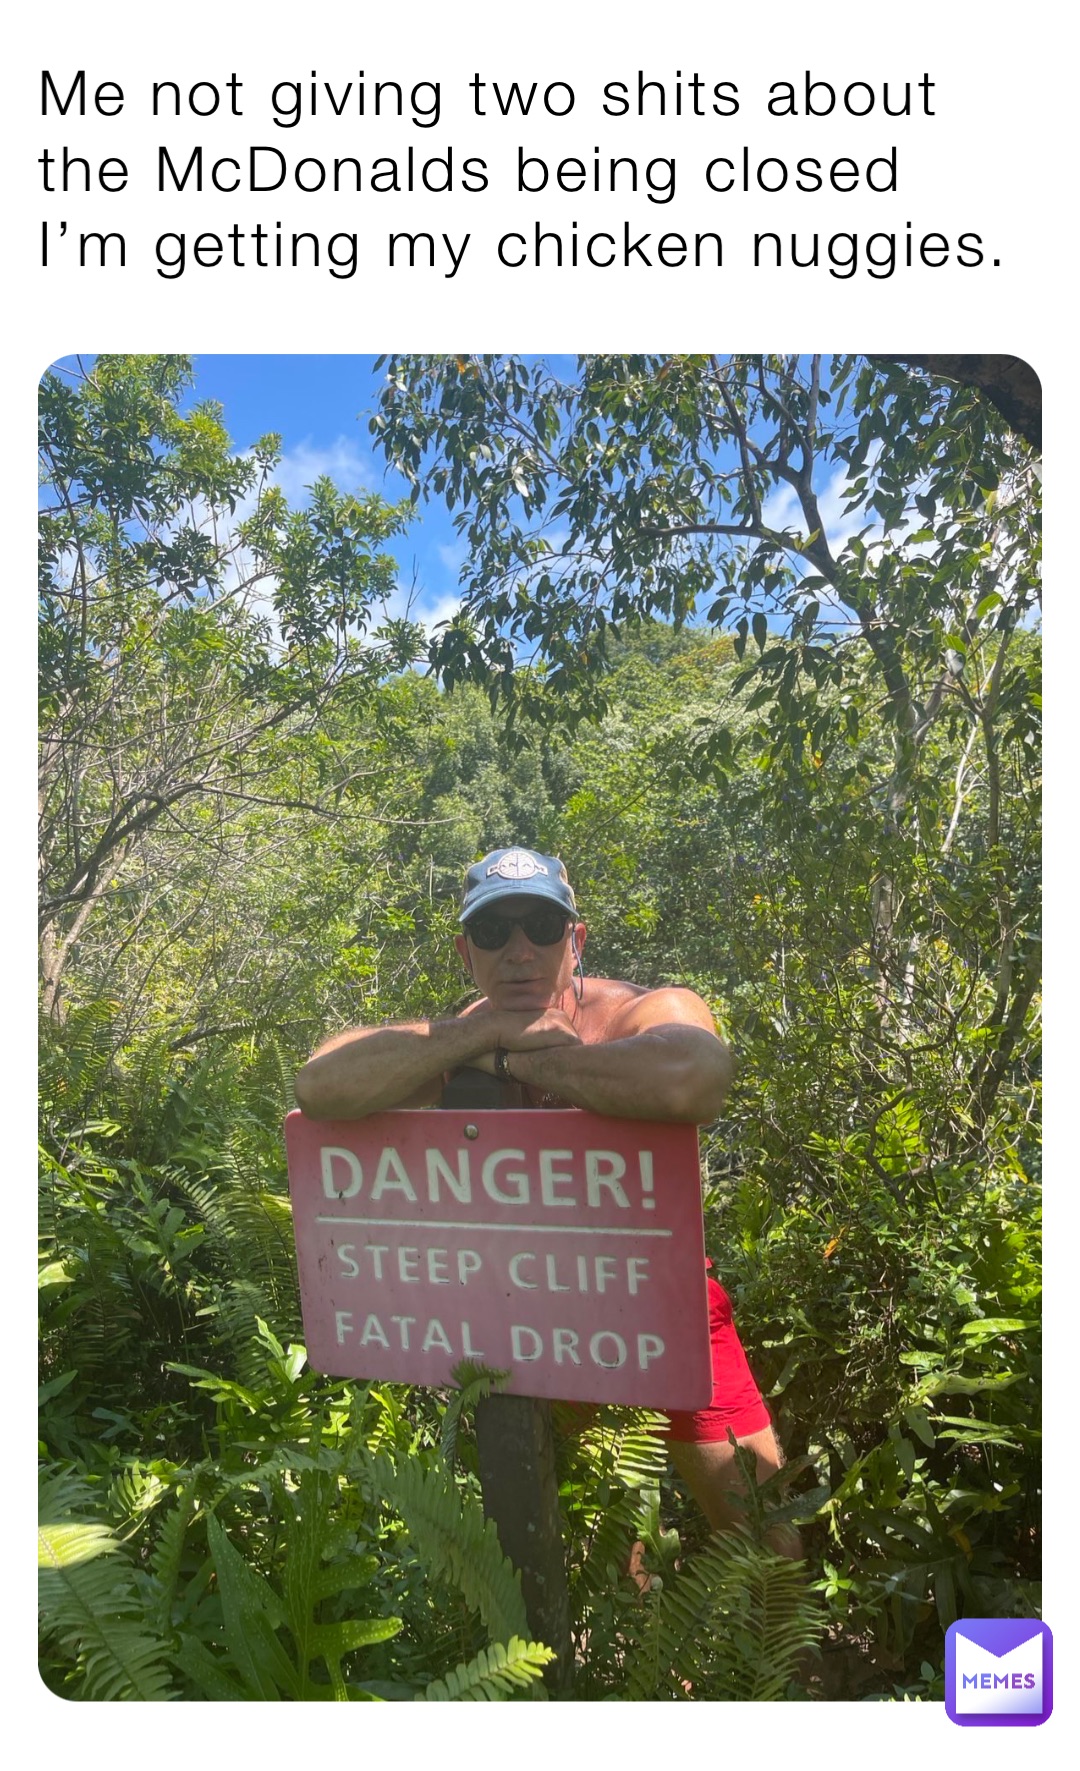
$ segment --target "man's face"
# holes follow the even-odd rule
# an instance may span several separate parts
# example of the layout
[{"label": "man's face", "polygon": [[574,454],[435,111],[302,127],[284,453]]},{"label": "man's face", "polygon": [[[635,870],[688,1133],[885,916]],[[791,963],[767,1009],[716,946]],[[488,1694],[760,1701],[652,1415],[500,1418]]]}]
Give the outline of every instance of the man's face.
[{"label": "man's face", "polygon": [[[568,922],[561,938],[552,945],[533,944],[519,923],[515,923],[505,945],[495,950],[481,949],[465,933],[456,937],[455,946],[480,990],[494,1008],[517,1012],[538,1011],[553,1005],[570,988],[574,962],[571,934],[576,931],[579,950],[585,945],[585,924]],[[492,907],[492,913],[512,919],[527,916],[531,910],[553,908],[551,900],[516,894],[499,898]]]}]

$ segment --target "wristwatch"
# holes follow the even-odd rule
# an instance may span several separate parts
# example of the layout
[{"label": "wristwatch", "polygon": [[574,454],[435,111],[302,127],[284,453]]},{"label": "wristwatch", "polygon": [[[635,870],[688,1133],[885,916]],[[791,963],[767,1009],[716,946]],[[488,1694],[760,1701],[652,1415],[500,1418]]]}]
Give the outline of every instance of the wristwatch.
[{"label": "wristwatch", "polygon": [[511,1082],[515,1081],[509,1068],[509,1052],[497,1044],[494,1053],[494,1073],[497,1078],[503,1081]]}]

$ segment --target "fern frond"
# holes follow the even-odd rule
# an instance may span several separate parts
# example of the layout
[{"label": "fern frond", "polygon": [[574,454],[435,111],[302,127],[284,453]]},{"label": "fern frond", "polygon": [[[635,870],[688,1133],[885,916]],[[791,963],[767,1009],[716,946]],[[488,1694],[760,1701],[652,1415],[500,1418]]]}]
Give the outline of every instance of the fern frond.
[{"label": "fern frond", "polygon": [[265,1186],[259,1172],[248,1172],[231,1147],[231,1133],[225,1147],[206,1156],[207,1171],[196,1177],[178,1170],[174,1178],[176,1187],[191,1201],[206,1232],[206,1248],[221,1278],[216,1298],[219,1320],[231,1351],[238,1352],[250,1335],[254,1315],[276,1322],[288,1337],[299,1333],[300,1315],[291,1209],[288,1197]]},{"label": "fern frond", "polygon": [[783,1698],[799,1654],[818,1640],[822,1624],[801,1564],[777,1557],[736,1532],[715,1533],[706,1550],[644,1601],[641,1627],[627,1657],[625,1697],[631,1700],[687,1696],[734,1701],[770,1702]]},{"label": "fern frond", "polygon": [[151,1557],[151,1565],[154,1622],[161,1635],[167,1634],[172,1625],[172,1610],[179,1584],[185,1537],[196,1507],[195,1483],[190,1482],[178,1496],[176,1504],[168,1513],[158,1534]]},{"label": "fern frond", "polygon": [[347,1693],[341,1667],[342,1657],[361,1647],[388,1640],[400,1632],[403,1623],[396,1617],[353,1618],[337,1622],[317,1622],[315,1615],[320,1602],[369,1583],[379,1566],[377,1557],[340,1554],[350,1537],[340,1517],[338,1481],[325,1470],[308,1468],[295,1488],[288,1490],[281,1484],[277,1491],[277,1511],[284,1524],[284,1589],[288,1626],[296,1648],[305,1698],[314,1695],[309,1663],[319,1657],[327,1666],[336,1698],[346,1701]]},{"label": "fern frond", "polygon": [[458,1388],[451,1394],[443,1414],[440,1431],[443,1461],[448,1469],[452,1469],[456,1458],[457,1438],[463,1412],[475,1407],[478,1402],[500,1392],[511,1375],[508,1371],[489,1367],[474,1361],[463,1360],[451,1370],[451,1377]]},{"label": "fern frond", "polygon": [[44,1161],[39,1195],[41,1224],[51,1250],[63,1257],[70,1284],[46,1288],[40,1295],[42,1366],[48,1376],[67,1365],[75,1365],[85,1383],[130,1364],[130,1349],[139,1314],[124,1235],[112,1216],[112,1201],[121,1187],[117,1173],[101,1166],[92,1179]]},{"label": "fern frond", "polygon": [[491,1641],[508,1641],[514,1636],[527,1639],[527,1624],[519,1574],[501,1551],[494,1521],[485,1519],[477,1501],[468,1505],[444,1471],[427,1469],[418,1461],[411,1461],[397,1469],[385,1456],[357,1460],[356,1473],[370,1493],[400,1512],[424,1562],[433,1574],[449,1578],[460,1590],[469,1607],[480,1614]]},{"label": "fern frond", "polygon": [[571,1539],[570,1566],[571,1600],[579,1610],[588,1596],[611,1587],[613,1574],[624,1567],[629,1549],[652,1513],[657,1486],[666,1465],[666,1421],[641,1410],[604,1410],[585,1430],[560,1448],[561,1486]]},{"label": "fern frond", "polygon": [[266,1375],[264,1350],[257,1340],[257,1323],[259,1319],[274,1319],[273,1300],[262,1285],[245,1277],[229,1279],[225,1284],[213,1284],[210,1289],[211,1302],[204,1306],[205,1313],[214,1320],[213,1342],[222,1363],[246,1389],[258,1390],[265,1382]]},{"label": "fern frond", "polygon": [[[208,1544],[216,1575],[220,1611],[211,1648],[196,1631],[186,1630],[173,1658],[201,1695],[218,1700],[347,1700],[360,1688],[347,1685],[341,1661],[358,1649],[389,1640],[403,1628],[399,1617],[379,1616],[322,1621],[318,1614],[321,1603],[369,1583],[380,1567],[377,1557],[355,1554],[354,1536],[341,1517],[338,1473],[308,1460],[297,1484],[273,1467],[282,1454],[261,1469],[236,1477],[235,1487],[266,1484],[271,1511],[278,1528],[281,1575],[264,1573],[255,1564],[257,1537],[248,1529],[243,1553],[212,1514],[206,1518]],[[321,1659],[330,1680],[314,1678],[312,1664]]]},{"label": "fern frond", "polygon": [[111,1485],[108,1504],[110,1515],[133,1524],[140,1521],[156,1508],[171,1490],[170,1485],[157,1473],[146,1468],[136,1459],[125,1465]]},{"label": "fern frond", "polygon": [[39,1492],[38,1509],[40,1522],[58,1521],[75,1512],[96,1512],[96,1492],[86,1478],[69,1466],[42,1466],[39,1475]]},{"label": "fern frond", "polygon": [[[126,1700],[161,1701],[175,1696],[167,1666],[165,1644],[145,1630],[145,1621],[130,1566],[121,1556],[105,1556],[96,1548],[93,1560],[67,1564],[58,1556],[51,1556],[45,1549],[52,1566],[43,1567],[38,1581],[43,1646],[59,1649],[63,1677],[65,1694],[95,1701]],[[47,1527],[43,1535],[47,1547],[51,1539]]]},{"label": "fern frond", "polygon": [[[127,1044],[123,1056],[123,1069],[119,1078],[119,1115],[127,1125],[137,1130],[139,1149],[145,1160],[156,1161],[167,1153],[185,1119],[197,1110],[195,1102],[200,1093],[205,1093],[205,1062],[193,1065],[178,1061],[172,1050],[172,1040],[168,1031],[158,1028]],[[200,1071],[203,1071],[203,1086],[200,1090]]]},{"label": "fern frond", "polygon": [[173,1653],[173,1661],[201,1697],[216,1701],[239,1701],[248,1699],[250,1695],[221,1659],[215,1656],[196,1636],[189,1634],[183,1637]]},{"label": "fern frond", "polygon": [[415,1455],[419,1437],[416,1426],[405,1405],[410,1394],[403,1386],[370,1384],[356,1392],[355,1428],[372,1455],[392,1455],[393,1461],[402,1461]]},{"label": "fern frond", "polygon": [[62,1114],[67,1124],[71,1124],[91,1110],[96,1097],[111,1069],[116,1048],[115,1018],[116,1004],[99,999],[86,1004],[73,1005],[63,1025],[47,1020],[42,1021],[40,1045],[40,1089],[45,1115],[52,1109]]},{"label": "fern frond", "polygon": [[44,1677],[67,1695],[93,1700],[130,1699],[152,1701],[174,1696],[162,1642],[148,1632],[133,1570],[112,1530],[99,1518],[71,1518],[71,1511],[94,1512],[95,1496],[92,1486],[69,1470],[42,1472],[39,1504],[39,1611]]},{"label": "fern frond", "polygon": [[632,1489],[656,1486],[665,1471],[667,1459],[667,1424],[663,1417],[640,1410],[605,1409],[577,1435],[557,1442],[560,1478],[570,1480],[586,1465],[591,1479],[597,1477],[605,1486]]},{"label": "fern frond", "polygon": [[513,1637],[505,1647],[500,1643],[494,1643],[482,1650],[470,1661],[449,1672],[445,1678],[432,1681],[423,1692],[417,1693],[415,1701],[495,1701],[504,1700],[540,1679],[544,1666],[555,1658],[554,1652],[544,1645]]},{"label": "fern frond", "polygon": [[275,1137],[279,1137],[282,1119],[295,1105],[292,1082],[294,1065],[286,1062],[282,1047],[273,1031],[260,1027],[255,1030],[257,1034],[253,1061],[247,1065],[241,1075],[239,1093],[250,1120],[260,1126],[272,1128]]},{"label": "fern frond", "polygon": [[108,1525],[73,1521],[38,1525],[38,1569],[70,1568],[92,1560],[101,1555],[115,1552],[120,1547]]},{"label": "fern frond", "polygon": [[592,1596],[610,1589],[626,1566],[630,1548],[641,1534],[642,1515],[647,1506],[640,1494],[626,1492],[612,1501],[606,1512],[594,1521],[585,1544],[584,1559],[572,1564],[570,1582],[571,1602],[576,1612],[587,1602],[586,1595]]},{"label": "fern frond", "polygon": [[220,1665],[236,1675],[244,1695],[261,1700],[279,1699],[283,1693],[298,1698],[299,1684],[296,1671],[277,1638],[276,1630],[285,1622],[284,1607],[268,1581],[250,1565],[232,1543],[217,1519],[211,1515],[207,1521],[208,1540],[218,1580],[224,1629],[225,1649]]}]

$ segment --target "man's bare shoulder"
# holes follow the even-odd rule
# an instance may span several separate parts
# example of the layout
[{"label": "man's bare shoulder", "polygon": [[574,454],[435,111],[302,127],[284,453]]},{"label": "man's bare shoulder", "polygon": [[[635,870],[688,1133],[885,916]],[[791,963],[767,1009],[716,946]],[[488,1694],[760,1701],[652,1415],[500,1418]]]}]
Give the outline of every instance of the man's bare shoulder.
[{"label": "man's bare shoulder", "polygon": [[682,1025],[699,1027],[715,1035],[716,1031],[713,1015],[705,1001],[692,989],[682,986],[664,986],[651,990],[629,984],[615,983],[615,990],[622,994],[611,996],[612,1013],[604,1037],[611,1040],[630,1037],[660,1025]]}]

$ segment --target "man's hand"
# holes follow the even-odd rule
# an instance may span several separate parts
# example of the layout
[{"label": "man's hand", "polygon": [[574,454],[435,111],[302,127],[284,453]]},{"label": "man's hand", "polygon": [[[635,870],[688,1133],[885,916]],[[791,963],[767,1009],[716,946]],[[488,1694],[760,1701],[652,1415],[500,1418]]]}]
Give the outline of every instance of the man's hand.
[{"label": "man's hand", "polygon": [[[497,1032],[497,1044],[509,1052],[526,1052],[583,1044],[569,1017],[561,1011],[550,1008],[537,1011],[491,1013]],[[494,1050],[478,1056],[472,1060],[472,1067],[494,1075]]]},{"label": "man's hand", "polygon": [[582,1043],[569,1017],[560,1010],[550,1008],[540,1011],[519,1013],[503,1012],[498,1015],[499,1042],[507,1051],[529,1051],[557,1046],[578,1045]]}]

